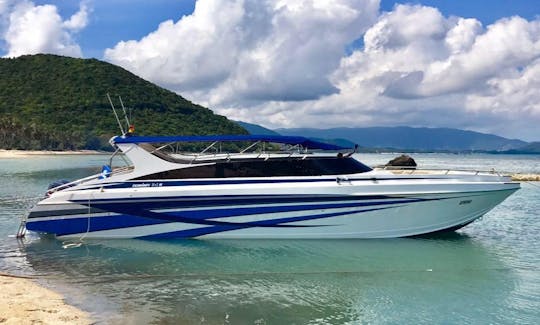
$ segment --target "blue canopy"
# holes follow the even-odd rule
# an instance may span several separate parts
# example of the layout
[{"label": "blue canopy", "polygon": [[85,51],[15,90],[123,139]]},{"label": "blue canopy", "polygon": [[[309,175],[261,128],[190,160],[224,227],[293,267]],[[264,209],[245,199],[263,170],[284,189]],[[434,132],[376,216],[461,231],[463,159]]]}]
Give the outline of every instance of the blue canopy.
[{"label": "blue canopy", "polygon": [[221,142],[256,141],[278,143],[293,145],[300,145],[305,148],[310,149],[333,150],[345,150],[349,148],[317,141],[314,141],[304,137],[296,136],[285,136],[263,135],[211,135],[207,136],[127,136],[125,137],[117,136],[112,139],[112,142],[117,144],[128,143],[155,143],[178,142]]}]

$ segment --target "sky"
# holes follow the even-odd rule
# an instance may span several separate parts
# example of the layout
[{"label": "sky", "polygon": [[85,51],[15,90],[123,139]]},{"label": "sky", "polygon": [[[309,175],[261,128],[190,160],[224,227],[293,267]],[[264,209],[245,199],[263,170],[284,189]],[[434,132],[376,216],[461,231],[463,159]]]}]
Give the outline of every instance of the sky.
[{"label": "sky", "polygon": [[176,0],[81,0],[0,0],[0,57],[15,57],[26,54],[47,53],[86,58],[97,58],[117,65],[231,119],[260,124],[268,128],[291,127],[313,127],[318,128],[387,126],[442,127],[466,129],[530,141],[540,141],[540,1],[532,0],[453,1],[431,0],[410,1],[380,0]]}]

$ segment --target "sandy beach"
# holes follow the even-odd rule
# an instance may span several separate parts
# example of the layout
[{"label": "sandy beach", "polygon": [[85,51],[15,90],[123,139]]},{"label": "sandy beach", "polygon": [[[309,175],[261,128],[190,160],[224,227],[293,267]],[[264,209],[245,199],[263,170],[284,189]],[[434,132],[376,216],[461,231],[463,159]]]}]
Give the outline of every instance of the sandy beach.
[{"label": "sandy beach", "polygon": [[90,150],[66,151],[55,151],[37,150],[33,151],[19,150],[10,150],[0,149],[0,158],[20,158],[32,156],[57,155],[94,155],[111,154],[109,153],[100,151]]},{"label": "sandy beach", "polygon": [[35,283],[32,279],[4,274],[0,274],[0,324],[93,324],[89,314],[65,303],[64,298],[60,295]]}]

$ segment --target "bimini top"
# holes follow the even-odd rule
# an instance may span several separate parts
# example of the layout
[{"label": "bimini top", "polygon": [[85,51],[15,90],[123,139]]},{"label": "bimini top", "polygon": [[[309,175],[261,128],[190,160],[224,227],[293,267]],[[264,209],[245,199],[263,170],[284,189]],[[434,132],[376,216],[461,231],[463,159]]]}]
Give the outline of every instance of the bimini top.
[{"label": "bimini top", "polygon": [[263,135],[211,135],[207,136],[124,136],[126,137],[119,136],[113,137],[110,141],[114,144],[141,143],[154,143],[177,142],[228,142],[251,141],[255,141],[277,143],[293,145],[300,145],[307,149],[334,150],[341,150],[352,149],[340,146],[312,140],[304,137],[296,136],[285,136]]}]

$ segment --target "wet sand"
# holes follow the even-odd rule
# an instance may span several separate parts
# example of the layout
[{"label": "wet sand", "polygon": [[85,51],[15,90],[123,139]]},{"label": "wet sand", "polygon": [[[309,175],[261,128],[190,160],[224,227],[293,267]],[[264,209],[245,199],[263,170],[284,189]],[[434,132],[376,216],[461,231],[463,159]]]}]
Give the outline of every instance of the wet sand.
[{"label": "wet sand", "polygon": [[0,324],[93,324],[89,314],[74,307],[67,304],[62,296],[55,292],[41,286],[27,278],[0,273]]}]

